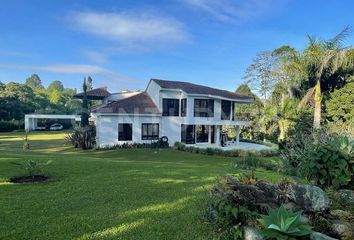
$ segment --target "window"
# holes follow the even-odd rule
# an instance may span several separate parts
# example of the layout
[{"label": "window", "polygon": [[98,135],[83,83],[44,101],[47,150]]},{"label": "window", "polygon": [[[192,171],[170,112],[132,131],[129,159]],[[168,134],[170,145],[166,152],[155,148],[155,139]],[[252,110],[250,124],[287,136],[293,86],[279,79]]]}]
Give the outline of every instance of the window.
[{"label": "window", "polygon": [[196,128],[196,133],[197,143],[209,142],[208,141],[208,134],[209,136],[208,126],[206,125],[197,125]]},{"label": "window", "polygon": [[185,98],[186,99],[182,99],[181,102],[181,117],[185,117],[187,113],[187,99]]},{"label": "window", "polygon": [[159,137],[159,124],[157,123],[143,123],[142,126],[142,140],[157,140]]},{"label": "window", "polygon": [[186,125],[182,124],[181,127],[181,142],[188,144],[194,144],[195,142],[195,126],[193,125]]},{"label": "window", "polygon": [[118,140],[121,141],[132,141],[132,124],[118,124]]},{"label": "window", "polygon": [[194,117],[213,117],[214,115],[214,100],[210,99],[195,99],[194,102]]},{"label": "window", "polygon": [[222,100],[221,103],[221,120],[230,120],[231,112],[231,101]]},{"label": "window", "polygon": [[170,99],[164,98],[163,101],[163,116],[179,116],[179,99]]}]

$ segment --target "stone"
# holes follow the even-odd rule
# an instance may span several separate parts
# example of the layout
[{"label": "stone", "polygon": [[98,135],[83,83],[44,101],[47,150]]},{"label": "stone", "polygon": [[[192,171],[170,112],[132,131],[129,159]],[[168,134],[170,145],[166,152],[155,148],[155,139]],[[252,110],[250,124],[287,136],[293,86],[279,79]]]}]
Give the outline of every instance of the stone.
[{"label": "stone", "polygon": [[310,237],[311,240],[338,240],[334,238],[333,238],[321,233],[317,232],[313,232]]},{"label": "stone", "polygon": [[345,189],[341,189],[343,190],[339,190],[338,192],[340,204],[343,206],[348,206],[351,211],[354,211],[354,192],[353,190]]},{"label": "stone", "polygon": [[319,211],[324,211],[329,209],[330,202],[324,191],[320,188],[316,186],[310,185],[296,185],[295,184],[294,189],[295,192],[293,201],[302,209],[306,210]]},{"label": "stone", "polygon": [[346,222],[345,222],[338,221],[334,222],[332,226],[332,230],[337,234],[342,237],[349,236],[353,233],[352,232],[353,227],[350,223]]},{"label": "stone", "polygon": [[243,229],[243,234],[244,240],[264,240],[264,238],[261,232],[256,229],[252,227],[246,226],[244,226]]}]

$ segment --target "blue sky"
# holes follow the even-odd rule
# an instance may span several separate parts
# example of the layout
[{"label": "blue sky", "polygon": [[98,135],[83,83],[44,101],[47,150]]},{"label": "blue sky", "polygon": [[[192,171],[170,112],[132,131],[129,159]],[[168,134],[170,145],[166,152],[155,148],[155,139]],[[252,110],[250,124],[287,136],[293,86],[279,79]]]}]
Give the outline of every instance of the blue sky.
[{"label": "blue sky", "polygon": [[[33,73],[39,74],[45,86],[54,80],[61,80],[66,87],[81,87],[84,76],[91,75],[94,81],[94,87],[108,86],[111,91],[126,89],[144,89],[149,79],[154,78],[188,81],[234,91],[241,82],[244,71],[257,52],[273,49],[285,44],[301,49],[306,43],[306,34],[329,38],[333,36],[348,24],[353,27],[354,19],[354,1],[350,0],[307,1],[303,0],[184,0],[147,1],[137,0],[132,1],[100,0],[92,1],[56,0],[2,0],[0,10],[0,81],[4,82],[15,81],[22,82]],[[354,38],[352,34],[347,41],[347,45],[352,45]]]}]

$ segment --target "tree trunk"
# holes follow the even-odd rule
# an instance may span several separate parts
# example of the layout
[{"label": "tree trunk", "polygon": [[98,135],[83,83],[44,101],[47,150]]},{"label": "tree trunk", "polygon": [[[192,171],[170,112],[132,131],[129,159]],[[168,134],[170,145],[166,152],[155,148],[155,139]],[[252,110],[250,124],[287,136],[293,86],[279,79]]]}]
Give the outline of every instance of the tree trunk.
[{"label": "tree trunk", "polygon": [[321,106],[322,100],[321,89],[320,80],[317,80],[317,82],[315,88],[315,95],[314,99],[315,101],[314,118],[313,125],[314,129],[318,129],[320,128],[321,116]]}]

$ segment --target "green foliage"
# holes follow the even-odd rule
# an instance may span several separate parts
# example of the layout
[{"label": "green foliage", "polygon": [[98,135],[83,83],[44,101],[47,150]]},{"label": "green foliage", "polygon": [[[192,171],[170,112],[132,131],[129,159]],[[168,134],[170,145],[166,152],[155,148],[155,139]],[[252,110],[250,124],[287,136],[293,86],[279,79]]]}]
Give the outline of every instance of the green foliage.
[{"label": "green foliage", "polygon": [[24,121],[22,120],[13,120],[9,121],[0,121],[0,132],[6,132],[11,131],[24,129]]},{"label": "green foliage", "polygon": [[[312,180],[316,181],[316,184],[324,188],[333,186],[331,187],[338,188],[347,185],[351,181],[353,173],[353,169],[350,165],[350,154],[346,154],[346,152],[340,149],[340,141],[334,141],[325,144],[320,144],[315,146],[309,157],[307,161],[308,172],[307,177]],[[348,149],[345,145],[343,149]]]},{"label": "green foliage", "polygon": [[48,161],[44,163],[40,163],[36,161],[32,160],[28,160],[23,163],[13,162],[10,163],[18,166],[26,171],[27,176],[30,176],[34,178],[36,175],[40,175],[43,174],[43,169],[52,163],[52,161]]},{"label": "green foliage", "polygon": [[209,195],[209,197],[206,201],[209,206],[206,211],[205,215],[207,219],[212,225],[218,235],[218,239],[228,239],[241,240],[243,239],[242,232],[242,225],[252,225],[256,223],[256,219],[260,216],[257,213],[248,209],[247,206],[240,205],[233,202],[228,198],[228,191],[220,187],[218,190],[217,194]]},{"label": "green foliage", "polygon": [[85,150],[88,149],[92,149],[94,146],[96,142],[96,130],[94,126],[87,126],[85,127],[78,127],[74,129],[72,133],[68,134],[65,138],[67,142],[71,144],[76,148],[81,148]]},{"label": "green foliage", "polygon": [[269,209],[268,215],[263,215],[260,222],[264,228],[263,232],[267,238],[272,239],[283,240],[287,240],[297,239],[298,237],[302,237],[307,236],[312,233],[312,228],[308,225],[302,222],[301,217],[301,212],[294,213],[290,210],[287,210],[283,205],[278,209]]},{"label": "green foliage", "polygon": [[84,127],[88,125],[89,123],[88,103],[87,94],[87,90],[86,79],[84,79],[83,86],[83,92],[84,94],[82,104],[81,122],[81,126]]},{"label": "green foliage", "polygon": [[33,74],[28,78],[26,79],[25,84],[27,85],[34,90],[39,88],[40,89],[44,88],[43,87],[41,80],[37,74]]},{"label": "green foliage", "polygon": [[326,102],[326,107],[327,117],[333,121],[337,122],[338,123],[354,124],[354,107],[353,109],[354,103],[354,82],[350,82],[343,87],[339,89],[334,90],[330,95],[330,99]]},{"label": "green foliage", "polygon": [[261,157],[263,158],[258,157],[248,156],[244,157],[241,157],[234,160],[233,161],[233,169],[237,172],[239,168],[246,169],[255,169],[262,168],[262,169],[278,171],[283,167],[282,159],[273,157],[267,158]]},{"label": "green foliage", "polygon": [[127,143],[119,144],[112,146],[99,148],[99,150],[107,150],[118,149],[122,149],[147,148],[151,148],[155,149],[162,148],[168,148],[169,146],[168,142],[164,141],[161,137],[159,140],[151,142],[152,143]]},{"label": "green foliage", "polygon": [[219,156],[234,157],[267,157],[278,156],[279,154],[278,149],[272,148],[274,149],[252,150],[245,150],[241,149],[229,150],[223,150],[219,148],[202,148],[190,146],[185,145],[184,143],[176,142],[175,143],[174,147],[178,150],[195,153],[200,154]]},{"label": "green foliage", "polygon": [[64,87],[61,81],[57,80],[54,80],[54,81],[50,83],[47,89],[50,93],[51,92],[55,90],[61,92],[64,90]]}]

